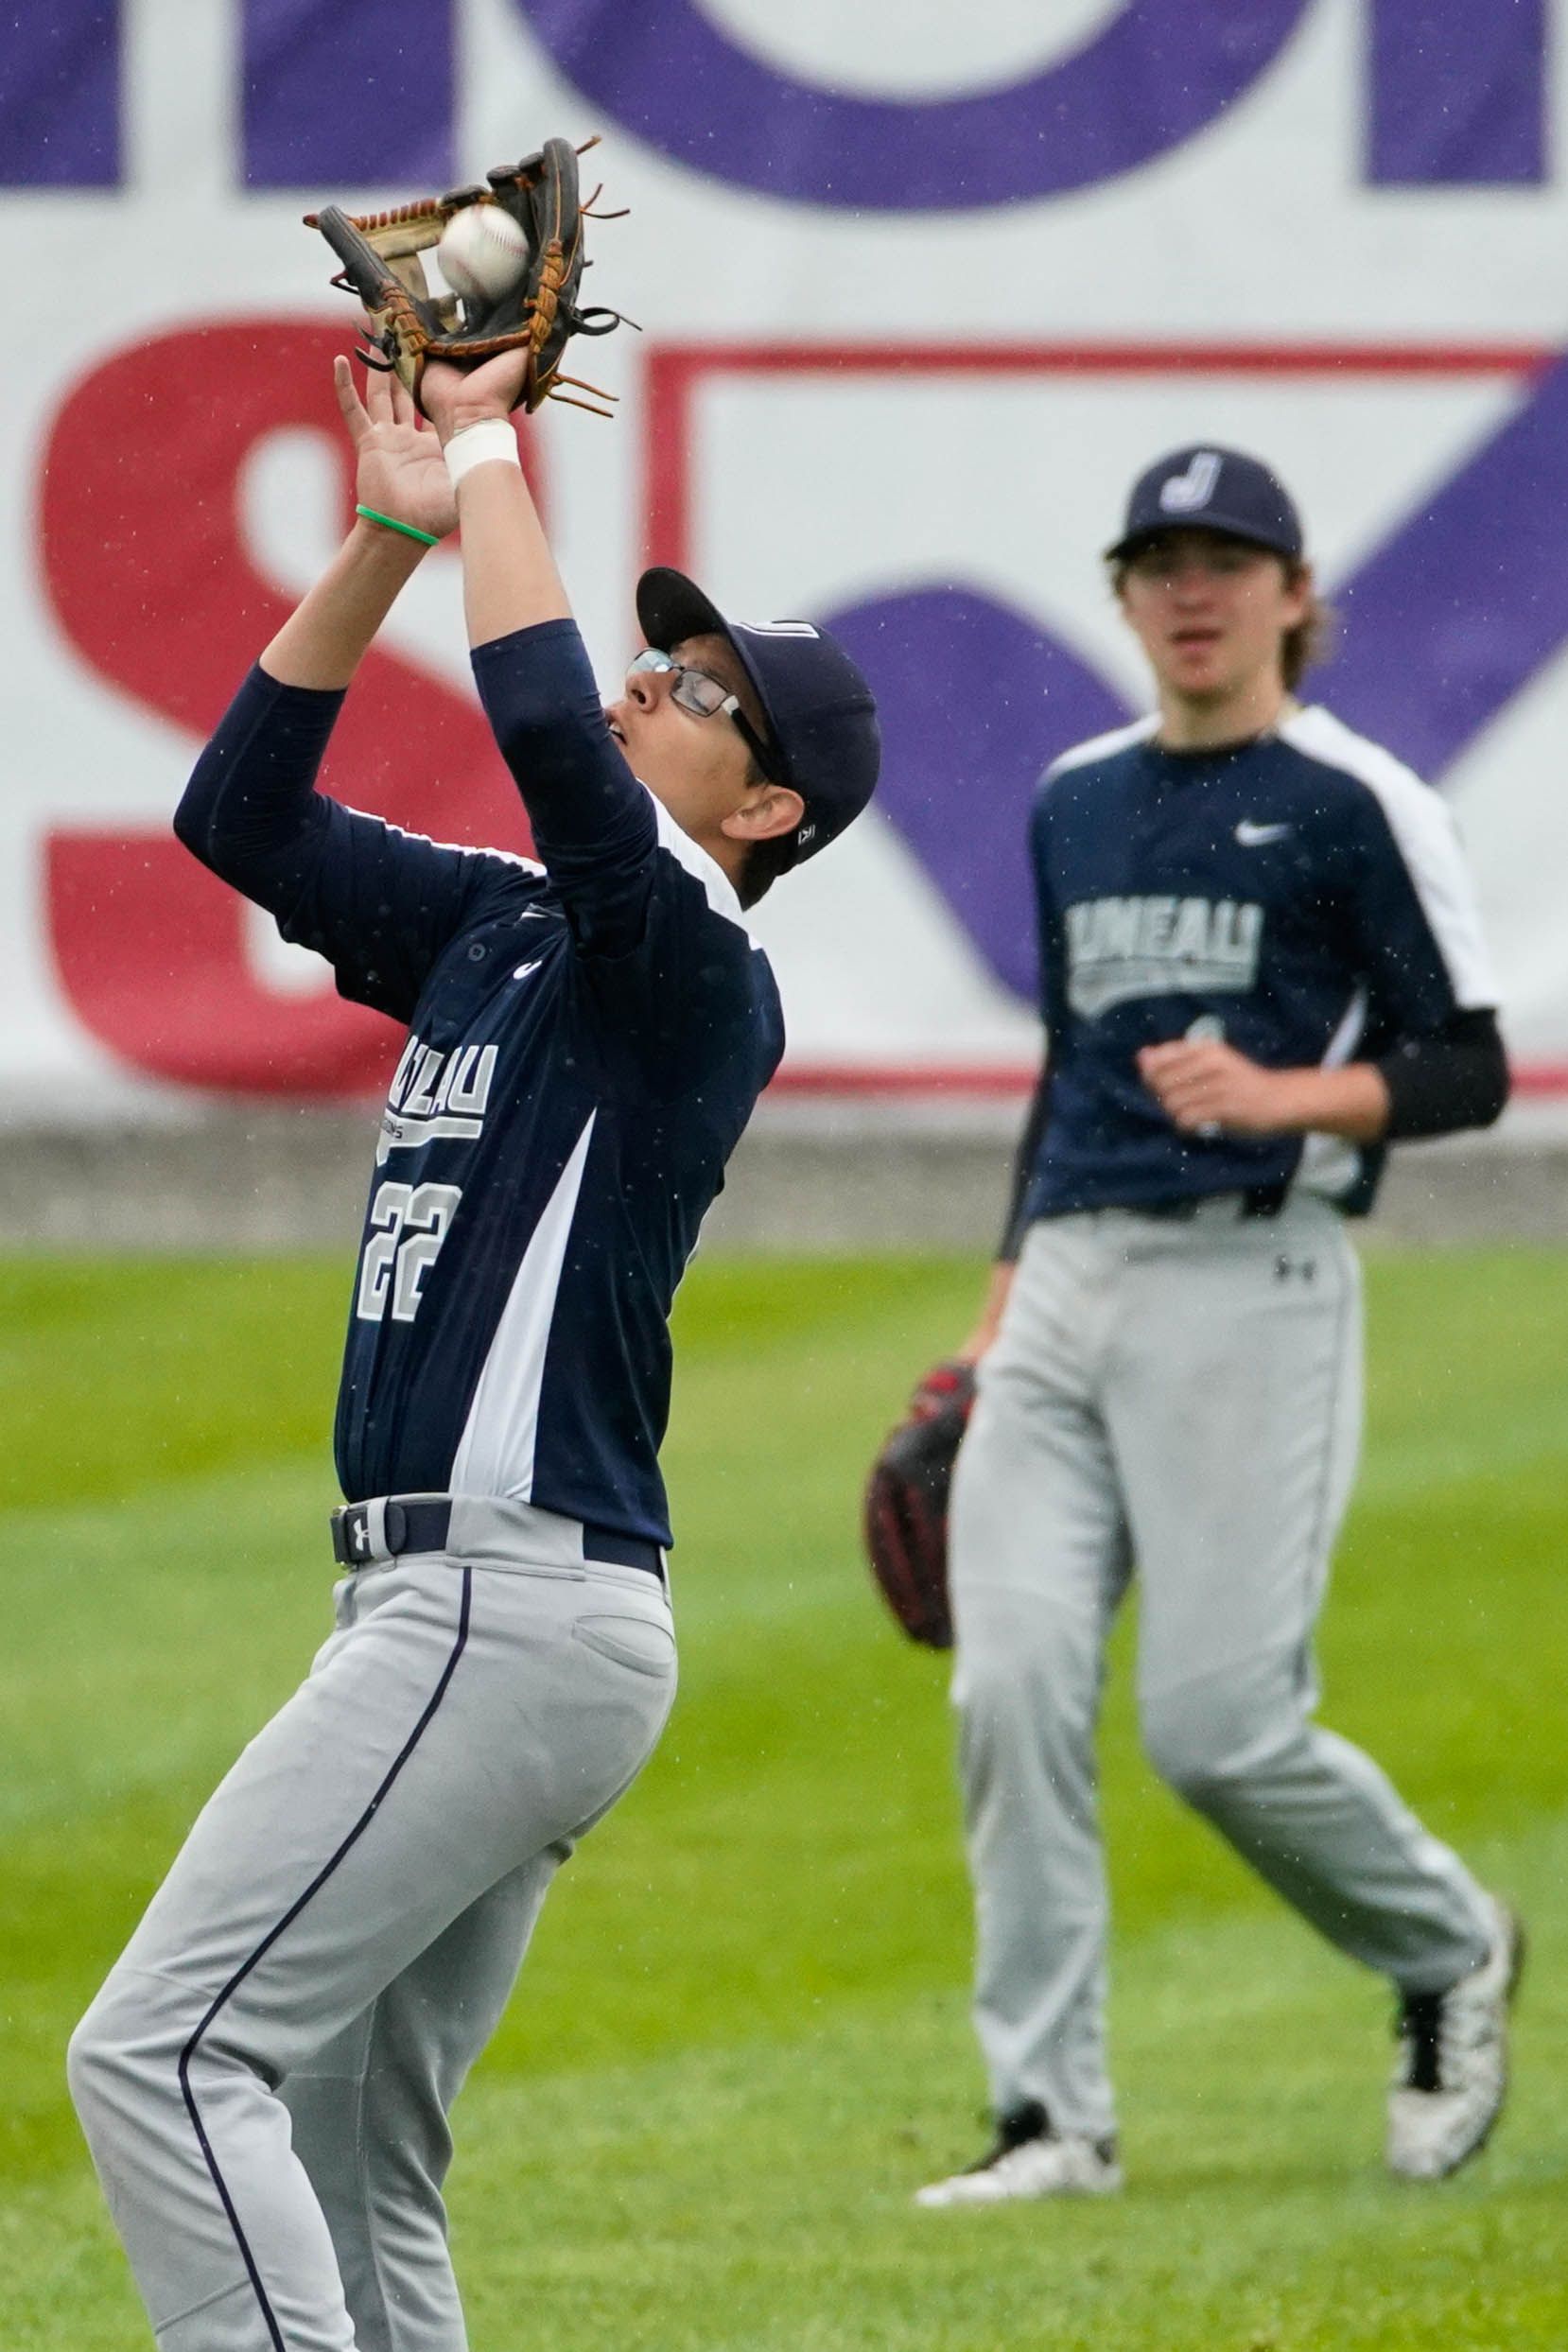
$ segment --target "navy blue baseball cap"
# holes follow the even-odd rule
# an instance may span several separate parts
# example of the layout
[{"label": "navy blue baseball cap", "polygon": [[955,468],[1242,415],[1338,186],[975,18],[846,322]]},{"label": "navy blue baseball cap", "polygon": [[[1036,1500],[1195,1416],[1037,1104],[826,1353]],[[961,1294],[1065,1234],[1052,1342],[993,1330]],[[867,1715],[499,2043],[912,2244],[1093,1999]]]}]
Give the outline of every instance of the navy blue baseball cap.
[{"label": "navy blue baseball cap", "polygon": [[673,568],[657,567],[643,573],[636,590],[637,620],[651,647],[666,653],[686,638],[717,633],[730,644],[758,697],[782,781],[801,795],[805,814],[794,835],[793,863],[814,854],[847,827],[872,797],[880,768],[880,740],[874,698],[861,671],[832,637],[803,619],[752,624],[727,619],[693,582]]},{"label": "navy blue baseball cap", "polygon": [[1122,535],[1106,552],[1107,561],[1123,560],[1154,535],[1175,529],[1200,529],[1247,541],[1290,559],[1299,559],[1305,545],[1302,522],[1293,500],[1274,473],[1255,457],[1210,443],[1186,445],[1157,461],[1138,479],[1129,496]]}]

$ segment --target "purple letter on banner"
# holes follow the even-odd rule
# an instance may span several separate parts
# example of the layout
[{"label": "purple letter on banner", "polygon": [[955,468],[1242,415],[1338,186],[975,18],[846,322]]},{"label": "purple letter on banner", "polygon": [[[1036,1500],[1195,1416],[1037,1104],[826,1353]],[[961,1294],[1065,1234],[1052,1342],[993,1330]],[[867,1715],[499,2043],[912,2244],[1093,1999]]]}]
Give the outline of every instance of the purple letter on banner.
[{"label": "purple letter on banner", "polygon": [[515,0],[561,70],[600,108],[668,154],[704,172],[772,196],[840,208],[956,211],[1054,195],[1100,183],[1158,158],[1207,128],[1271,66],[1309,6],[1309,0],[1246,0],[1246,6],[1195,7],[1193,0],[1132,0],[1080,49],[1018,84],[979,95],[928,101],[869,99],[790,78],[731,41],[696,0]]},{"label": "purple letter on banner", "polygon": [[875,600],[828,615],[825,623],[862,669],[877,694],[883,736],[883,762],[877,805],[896,827],[998,976],[1020,997],[1034,998],[1037,988],[1036,916],[1026,838],[1028,813],[1041,767],[1067,746],[1124,723],[1129,715],[1114,690],[1067,649],[1019,613],[974,587],[932,586]]},{"label": "purple letter on banner", "polygon": [[1345,615],[1345,644],[1324,679],[1325,698],[1348,723],[1373,735],[1435,781],[1568,641],[1568,544],[1559,522],[1568,503],[1568,358],[1556,362],[1517,412],[1444,486],[1434,490],[1333,597]]},{"label": "purple letter on banner", "polygon": [[1545,180],[1546,0],[1370,0],[1368,179],[1382,185],[1538,185]]},{"label": "purple letter on banner", "polygon": [[253,187],[298,187],[318,193],[357,183],[406,185],[428,191],[453,181],[454,32],[451,0],[244,0],[244,182]]},{"label": "purple letter on banner", "polygon": [[12,0],[0,39],[0,183],[21,186],[108,186],[120,180],[120,32],[118,0],[36,0],[30,7]]}]

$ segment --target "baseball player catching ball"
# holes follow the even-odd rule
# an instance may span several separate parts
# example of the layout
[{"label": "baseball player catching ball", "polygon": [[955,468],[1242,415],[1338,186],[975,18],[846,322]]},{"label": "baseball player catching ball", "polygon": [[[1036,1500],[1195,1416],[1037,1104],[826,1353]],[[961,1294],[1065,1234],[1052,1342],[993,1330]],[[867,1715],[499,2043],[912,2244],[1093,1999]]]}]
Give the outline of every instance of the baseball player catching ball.
[{"label": "baseball player catching ball", "polygon": [[1159,1771],[1323,1936],[1391,1981],[1400,1999],[1401,2058],[1387,2110],[1387,2163],[1414,2180],[1448,2174],[1483,2144],[1505,2097],[1507,2008],[1522,1948],[1513,1918],[1411,1814],[1369,1759],[1315,1722],[1311,1642],[1359,1443],[1360,1284],[1342,1219],[1368,1209],[1387,1143],[1494,1121],[1508,1092],[1493,981],[1453,824],[1443,803],[1385,751],[1293,693],[1320,625],[1296,507],[1256,459],[1211,445],[1179,449],[1141,477],[1108,561],[1121,607],[1155,674],[1155,715],[1067,753],[1046,774],[1031,821],[1048,1045],[1002,1264],[970,1354],[981,1357],[977,1404],[953,1476],[950,1567],[967,1850],[978,1907],[976,2019],[997,2117],[996,2142],[974,2167],[918,2193],[932,2207],[1115,2189],[1121,2182],[1103,2030],[1107,1902],[1096,1817],[1094,1739],[1106,1639],[1135,1563],[1141,1582],[1139,1694],[1143,1741]]},{"label": "baseball player catching ball", "polygon": [[[671,1384],[667,1311],[728,1157],[782,1052],[778,994],[742,913],[776,875],[829,841],[870,798],[880,753],[870,693],[838,646],[806,623],[732,624],[679,573],[646,573],[636,601],[649,645],[605,710],[521,472],[511,416],[529,355],[514,350],[467,374],[432,359],[421,387],[428,426],[394,378],[371,376],[363,407],[340,360],[337,395],[356,454],[359,517],[332,566],[261,655],[198,764],[176,820],[189,848],[333,965],[340,990],[408,1026],[376,1148],[338,1405],[337,1627],[300,1690],[249,1746],[209,1803],[71,2045],[71,2087],[162,2352],[462,2352],[465,2338],[441,2202],[451,2102],[497,2020],[553,1873],[641,1769],[672,1701],[676,1665],[663,1560],[671,1537],[658,1463]],[[465,605],[479,695],[530,815],[539,860],[439,845],[338,804],[313,788],[345,689],[410,571],[461,517]]]}]

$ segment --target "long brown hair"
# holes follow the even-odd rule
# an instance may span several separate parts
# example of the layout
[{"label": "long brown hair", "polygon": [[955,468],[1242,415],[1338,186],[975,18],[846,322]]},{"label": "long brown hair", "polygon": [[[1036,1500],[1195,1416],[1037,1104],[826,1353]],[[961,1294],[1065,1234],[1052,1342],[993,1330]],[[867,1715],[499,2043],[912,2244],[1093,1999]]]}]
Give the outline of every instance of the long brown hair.
[{"label": "long brown hair", "polygon": [[[1286,689],[1293,693],[1306,671],[1332,657],[1336,631],[1336,614],[1313,589],[1306,613],[1298,623],[1283,634],[1281,649],[1281,670]],[[1298,586],[1308,568],[1302,562],[1283,558],[1286,586]]]}]

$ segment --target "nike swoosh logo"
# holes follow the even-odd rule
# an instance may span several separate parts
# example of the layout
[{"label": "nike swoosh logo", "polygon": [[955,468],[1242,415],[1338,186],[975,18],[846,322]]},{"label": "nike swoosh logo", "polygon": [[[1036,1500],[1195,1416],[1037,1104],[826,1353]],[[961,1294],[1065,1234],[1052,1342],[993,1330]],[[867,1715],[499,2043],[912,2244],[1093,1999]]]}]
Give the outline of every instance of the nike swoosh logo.
[{"label": "nike swoosh logo", "polygon": [[542,959],[536,959],[515,967],[512,976],[514,981],[521,981],[541,967]]},{"label": "nike swoosh logo", "polygon": [[1234,837],[1241,845],[1248,847],[1262,845],[1285,838],[1295,829],[1289,823],[1261,824],[1245,819],[1237,823]]}]

